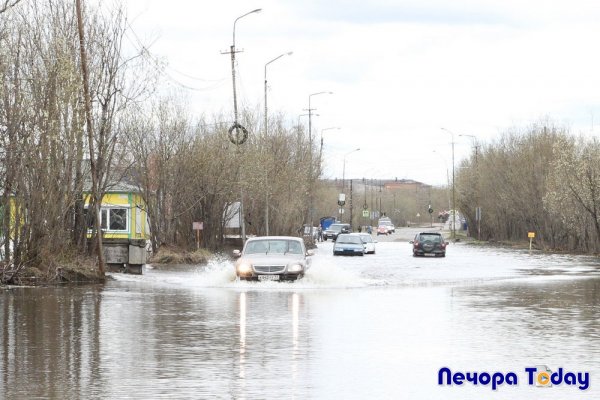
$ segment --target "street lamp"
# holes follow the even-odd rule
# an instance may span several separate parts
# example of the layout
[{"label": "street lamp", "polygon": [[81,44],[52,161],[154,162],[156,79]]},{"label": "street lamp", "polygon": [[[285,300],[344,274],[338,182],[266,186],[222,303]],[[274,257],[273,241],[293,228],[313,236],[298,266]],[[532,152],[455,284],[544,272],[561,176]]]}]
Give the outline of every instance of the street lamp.
[{"label": "street lamp", "polygon": [[477,137],[473,135],[465,134],[459,134],[459,136],[466,137],[470,137],[473,142],[473,146],[475,149],[475,202],[476,204],[475,217],[477,224],[478,231],[478,235],[477,239],[480,240],[481,224],[481,208],[479,204],[479,193],[478,188],[479,184],[478,169],[478,150],[479,146],[477,143]]},{"label": "street lamp", "polygon": [[[357,148],[345,154],[343,158],[343,170],[342,187],[342,191],[345,195],[345,175],[346,157],[349,155],[360,150],[360,148]],[[343,214],[340,219],[343,223]],[[350,223],[352,222],[351,220]]]},{"label": "street lamp", "polygon": [[[239,131],[241,127],[238,122],[237,96],[236,91],[236,84],[235,61],[235,30],[237,21],[246,16],[254,13],[258,13],[263,9],[255,9],[240,16],[235,19],[233,26],[233,37],[232,44],[230,47],[231,62],[232,74],[233,92],[234,114],[234,124],[232,128],[235,130],[235,135],[236,141],[240,142]],[[243,143],[242,140],[239,144]]]},{"label": "street lamp", "polygon": [[[237,102],[235,74],[235,29],[237,21],[246,16],[251,14],[260,12],[262,9],[258,8],[246,13],[236,18],[233,25],[233,33],[232,44],[230,48],[232,75],[233,91],[234,113],[234,123],[232,127],[235,132],[235,142],[238,146],[245,141],[245,135],[240,138],[240,128],[245,133],[245,129],[238,123],[238,115]],[[244,211],[243,204],[243,185],[240,183],[240,220],[242,240],[244,244],[246,240]]]},{"label": "street lamp", "polygon": [[452,237],[455,242],[456,240],[456,214],[455,191],[455,177],[454,146],[455,145],[454,138],[454,133],[442,127],[441,129],[451,134],[452,140],[451,144],[452,146]]},{"label": "street lamp", "polygon": [[313,168],[312,161],[313,163],[312,150],[312,118],[311,97],[322,94],[333,94],[333,92],[327,91],[323,91],[321,92],[317,92],[309,95],[309,105],[308,109],[309,123],[309,167],[308,171],[309,175],[309,210],[308,214],[311,230],[313,225],[313,192],[312,188],[313,172]]},{"label": "street lamp", "polygon": [[[267,96],[267,67],[268,65],[286,55],[292,55],[294,52],[287,52],[289,53],[284,53],[276,57],[265,64],[264,69],[264,110],[265,108],[264,117],[264,126],[265,140],[268,134],[268,119]],[[266,201],[265,216],[265,223],[266,235],[269,236],[269,191],[265,190]],[[265,168],[265,186],[267,183],[267,168]]]},{"label": "street lamp", "polygon": [[291,55],[294,53],[290,51],[291,52],[284,53],[276,57],[265,64],[264,69],[264,100],[265,116],[264,114],[265,122],[265,129],[264,127],[265,137],[268,133],[268,119],[267,96],[267,66],[277,60],[286,55]]},{"label": "street lamp", "polygon": [[321,130],[320,147],[319,157],[320,161],[322,161],[321,158],[322,158],[323,142],[323,132],[327,130],[338,130],[342,128],[338,127],[327,127],[329,128],[324,128]]},{"label": "street lamp", "polygon": [[314,96],[324,94],[333,94],[333,92],[327,91],[323,91],[321,92],[313,93],[309,95],[309,106],[307,112],[308,110],[309,120],[309,142],[312,147],[312,132],[311,117],[312,113],[311,102],[311,97]]}]

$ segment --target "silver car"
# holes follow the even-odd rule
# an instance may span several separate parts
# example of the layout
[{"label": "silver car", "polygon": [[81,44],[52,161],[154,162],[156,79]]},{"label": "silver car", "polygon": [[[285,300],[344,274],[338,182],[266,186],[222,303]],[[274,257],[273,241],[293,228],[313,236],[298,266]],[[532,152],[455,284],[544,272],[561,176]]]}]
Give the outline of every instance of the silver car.
[{"label": "silver car", "polygon": [[242,251],[234,250],[234,257],[238,258],[235,263],[236,275],[243,280],[262,280],[276,281],[283,280],[295,280],[301,278],[310,266],[311,261],[312,251],[307,251],[305,247],[304,242],[301,238],[284,236],[269,236],[267,237],[257,237],[248,239]]},{"label": "silver car", "polygon": [[368,233],[358,233],[357,235],[360,237],[365,247],[365,254],[375,254],[376,251],[375,244],[377,241],[373,239],[372,235]]}]

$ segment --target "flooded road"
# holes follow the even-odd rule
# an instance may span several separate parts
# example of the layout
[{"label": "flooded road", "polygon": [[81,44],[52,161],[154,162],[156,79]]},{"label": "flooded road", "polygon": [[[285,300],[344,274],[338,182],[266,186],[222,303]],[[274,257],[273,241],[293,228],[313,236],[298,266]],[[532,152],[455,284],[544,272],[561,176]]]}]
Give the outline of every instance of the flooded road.
[{"label": "flooded road", "polygon": [[[183,266],[179,268],[149,268],[143,276],[119,275],[105,285],[64,288],[16,288],[0,291],[0,399],[161,399],[217,399],[366,399],[583,399],[600,398],[600,263],[593,257],[542,254],[450,244],[446,259],[412,258],[410,245],[393,237],[379,239],[376,254],[359,257],[333,257],[331,242],[321,243],[306,278],[297,282],[236,282],[231,261],[214,259],[208,266]],[[525,368],[544,365],[553,371],[589,372],[590,384],[586,391],[565,383],[544,388],[529,384]],[[502,384],[495,391],[489,383],[439,384],[439,371],[445,366],[455,373],[515,373],[519,385]]]}]

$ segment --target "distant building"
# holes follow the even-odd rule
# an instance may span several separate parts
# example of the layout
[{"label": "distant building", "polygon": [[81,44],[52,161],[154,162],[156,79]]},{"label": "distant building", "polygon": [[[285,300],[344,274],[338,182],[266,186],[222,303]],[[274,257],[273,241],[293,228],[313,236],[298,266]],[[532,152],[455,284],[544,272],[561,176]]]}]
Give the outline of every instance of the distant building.
[{"label": "distant building", "polygon": [[410,179],[396,179],[394,180],[386,180],[382,181],[384,189],[393,190],[412,190],[428,188],[431,186],[421,182]]}]

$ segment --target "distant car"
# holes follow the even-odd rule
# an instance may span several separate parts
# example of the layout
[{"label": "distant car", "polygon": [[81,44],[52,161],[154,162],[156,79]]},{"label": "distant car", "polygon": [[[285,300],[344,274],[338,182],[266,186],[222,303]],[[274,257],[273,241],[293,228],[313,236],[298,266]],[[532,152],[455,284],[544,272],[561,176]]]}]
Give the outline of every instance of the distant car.
[{"label": "distant car", "polygon": [[388,226],[386,225],[379,225],[377,229],[377,235],[388,235],[389,233]]},{"label": "distant car", "polygon": [[326,242],[327,239],[331,239],[335,241],[338,235],[342,233],[350,233],[351,229],[350,224],[344,223],[334,223],[329,226],[323,233],[323,238]]},{"label": "distant car", "polygon": [[365,253],[368,254],[375,254],[376,250],[375,247],[375,243],[377,243],[369,233],[359,233],[356,235],[359,235],[365,247]]},{"label": "distant car", "polygon": [[395,227],[392,222],[388,217],[384,217],[386,218],[380,218],[378,221],[378,226],[382,226],[383,225],[387,227],[388,233],[389,234],[391,234],[395,232]]},{"label": "distant car", "polygon": [[364,256],[366,249],[364,244],[360,236],[357,234],[348,233],[350,234],[339,234],[334,244],[333,249],[333,255],[355,255]]},{"label": "distant car", "polygon": [[233,255],[238,258],[235,263],[236,275],[243,280],[269,280],[273,281],[284,280],[295,280],[301,278],[310,266],[312,251],[307,251],[302,238],[283,236],[267,236],[263,237],[248,238],[242,251],[234,250]]},{"label": "distant car", "polygon": [[413,256],[434,256],[445,257],[446,253],[446,248],[449,243],[444,238],[442,234],[437,232],[424,232],[416,234],[416,235],[413,241],[409,242],[413,245]]}]

